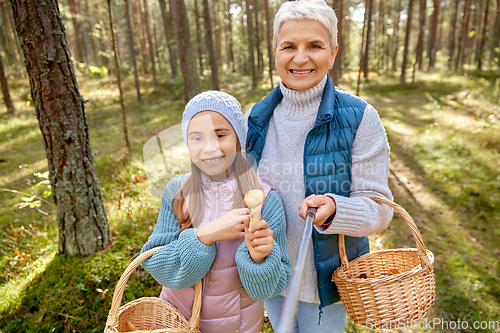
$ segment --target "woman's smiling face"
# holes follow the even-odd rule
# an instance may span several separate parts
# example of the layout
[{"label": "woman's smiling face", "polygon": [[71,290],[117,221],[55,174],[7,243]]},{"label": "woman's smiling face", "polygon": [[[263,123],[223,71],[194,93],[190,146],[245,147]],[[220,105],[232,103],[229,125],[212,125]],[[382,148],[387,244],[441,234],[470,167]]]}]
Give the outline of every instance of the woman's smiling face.
[{"label": "woman's smiling face", "polygon": [[312,88],[320,82],[327,73],[334,62],[338,47],[331,47],[327,30],[325,26],[317,20],[305,19],[301,20],[293,20],[285,22],[281,27],[278,37],[277,47],[275,51],[275,58],[277,71],[282,81],[286,87],[293,90],[302,91]]}]

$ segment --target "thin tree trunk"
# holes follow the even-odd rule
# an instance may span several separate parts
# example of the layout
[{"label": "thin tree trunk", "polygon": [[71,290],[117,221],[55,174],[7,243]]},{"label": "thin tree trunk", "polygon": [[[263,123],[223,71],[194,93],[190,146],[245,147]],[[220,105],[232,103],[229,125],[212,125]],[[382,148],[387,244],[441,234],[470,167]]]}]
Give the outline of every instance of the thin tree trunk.
[{"label": "thin tree trunk", "polygon": [[455,0],[455,9],[452,15],[451,23],[450,28],[451,33],[449,51],[449,56],[448,63],[449,69],[453,69],[453,63],[455,52],[455,45],[456,33],[455,35],[457,21],[459,2],[461,0]]},{"label": "thin tree trunk", "polygon": [[361,73],[363,65],[363,61],[364,53],[363,55],[364,45],[365,41],[366,43],[365,36],[365,32],[367,27],[368,13],[367,6],[368,8],[369,2],[371,0],[366,0],[363,25],[362,30],[362,35],[361,42],[362,44],[360,48],[359,67],[357,85],[357,90],[356,95],[359,96],[360,91]]},{"label": "thin tree trunk", "polygon": [[198,5],[198,0],[194,0],[195,10],[194,8],[195,13],[196,33],[197,44],[199,65],[200,75],[203,76],[203,60],[202,43],[201,36],[202,34],[199,21],[200,17]]},{"label": "thin tree trunk", "polygon": [[[422,70],[423,57],[424,41],[425,27],[426,5],[426,0],[420,0],[419,21],[419,32],[416,53],[416,59],[415,64],[418,65],[419,70]],[[429,37],[432,38],[432,36]],[[430,47],[429,50],[430,52]]]},{"label": "thin tree trunk", "polygon": [[398,5],[396,13],[396,17],[394,25],[394,51],[392,61],[392,65],[393,71],[397,71],[397,58],[399,47],[399,22],[400,24],[402,5],[401,0],[398,0]]},{"label": "thin tree trunk", "polygon": [[429,59],[429,69],[434,69],[435,64],[436,46],[437,29],[438,25],[439,11],[440,1],[438,0],[433,0],[433,5],[434,7],[432,17],[431,25],[429,33],[428,57]]},{"label": "thin tree trunk", "polygon": [[166,5],[166,0],[159,0],[159,3],[162,15],[163,25],[165,33],[166,38],[170,67],[173,77],[177,77],[179,75],[177,65],[177,51],[173,42],[172,42],[170,21],[168,17]]},{"label": "thin tree trunk", "polygon": [[129,49],[130,61],[133,68],[134,73],[134,77],[138,103],[142,103],[142,99],[140,89],[140,83],[139,85],[137,66],[135,52],[135,46],[133,34],[132,26],[130,18],[130,13],[129,4],[128,0],[123,0],[125,21],[127,28],[127,34]]},{"label": "thin tree trunk", "polygon": [[274,60],[271,43],[271,34],[269,14],[269,7],[268,0],[264,0],[265,15],[266,25],[266,40],[267,50],[269,62],[269,73],[271,88],[272,89],[274,88],[273,81],[273,70]]},{"label": "thin tree trunk", "polygon": [[253,0],[253,8],[255,15],[255,32],[256,38],[255,38],[257,54],[257,60],[258,76],[260,77],[263,71],[263,57],[260,46],[260,40],[261,42],[260,33],[259,22],[258,18],[259,14],[258,7],[258,1],[260,0]]},{"label": "thin tree trunk", "polygon": [[24,53],[31,86],[31,91],[41,132],[43,136],[49,172],[49,177],[53,192],[52,196],[57,208],[56,220],[59,232],[59,252],[71,255],[89,255],[105,248],[110,244],[110,231],[89,140],[87,123],[84,108],[84,100],[78,89],[76,78],[68,47],[65,30],[56,0],[47,0],[42,4],[36,0],[11,0],[17,30]]},{"label": "thin tree trunk", "polygon": [[224,62],[223,58],[223,54],[222,49],[223,51],[222,43],[221,26],[219,23],[219,3],[217,0],[213,0],[212,13],[213,11],[213,23],[212,25],[213,35],[215,38],[215,50],[219,51],[218,57],[215,57],[215,61],[217,68],[222,68]]},{"label": "thin tree trunk", "polygon": [[231,7],[231,0],[227,0],[227,10],[228,30],[228,34],[227,38],[229,42],[228,43],[228,54],[230,65],[232,69],[232,72],[235,72],[235,64],[233,46],[233,38],[232,19],[232,15],[230,11]]},{"label": "thin tree trunk", "polygon": [[334,83],[337,84],[340,82],[341,76],[341,56],[340,56],[342,48],[342,37],[343,15],[343,0],[334,0],[332,8],[337,12],[338,22],[337,26],[338,30],[337,38],[338,52],[334,63],[332,68],[330,71]]},{"label": "thin tree trunk", "polygon": [[1,0],[3,6],[4,20],[6,24],[8,30],[7,35],[8,35],[15,55],[18,72],[21,78],[25,79],[23,66],[21,57],[18,50],[18,47],[15,34],[14,33],[10,20],[10,15],[8,9],[6,5],[5,0]]},{"label": "thin tree trunk", "polygon": [[470,4],[470,0],[464,0],[463,13],[461,29],[459,37],[458,50],[457,56],[455,60],[455,70],[462,72],[463,70],[464,51],[465,49],[467,34],[469,24]]},{"label": "thin tree trunk", "polygon": [[403,55],[402,67],[401,71],[400,82],[401,84],[405,84],[406,80],[406,68],[409,49],[409,44],[411,29],[411,24],[413,12],[413,6],[414,0],[409,0],[407,23],[406,29],[405,40]]},{"label": "thin tree trunk", "polygon": [[219,90],[219,86],[217,66],[214,49],[212,36],[213,34],[208,0],[203,0],[203,4],[205,28],[205,41],[207,49],[209,56],[210,65],[211,69],[211,79],[212,89]]},{"label": "thin tree trunk", "polygon": [[492,35],[493,38],[491,48],[490,59],[496,60],[495,59],[500,57],[500,51],[498,50],[500,47],[500,0],[496,0],[495,15],[495,23]]},{"label": "thin tree trunk", "polygon": [[131,148],[129,139],[128,134],[128,130],[126,114],[125,108],[124,104],[123,91],[121,80],[120,68],[118,59],[118,55],[116,50],[115,37],[113,23],[113,16],[111,4],[111,0],[107,0],[108,5],[108,9],[110,28],[112,40],[112,52],[113,52],[116,71],[117,84],[119,89],[120,99],[122,118],[122,124],[125,144],[127,151],[128,158],[132,157],[131,156]]},{"label": "thin tree trunk", "polygon": [[186,101],[188,101],[202,90],[196,67],[196,61],[193,53],[190,36],[188,20],[184,0],[170,0],[171,16],[172,14],[176,44],[179,55],[184,87],[184,96]]},{"label": "thin tree trunk", "polygon": [[257,72],[255,64],[254,51],[253,27],[252,18],[252,0],[246,0],[247,20],[247,27],[248,31],[247,32],[249,47],[249,51],[250,63],[252,74],[252,88],[258,87],[257,86]]},{"label": "thin tree trunk", "polygon": [[5,74],[3,62],[1,54],[0,55],[0,84],[5,104],[9,113],[13,113],[15,110],[13,102],[11,98],[8,84],[7,79]]},{"label": "thin tree trunk", "polygon": [[80,24],[77,18],[77,13],[78,11],[76,5],[75,0],[68,0],[70,10],[71,14],[71,19],[73,26],[74,30],[75,42],[75,48],[76,52],[75,57],[79,62],[83,62],[87,63],[88,61],[85,56],[80,25]]},{"label": "thin tree trunk", "polygon": [[148,4],[146,0],[143,0],[144,10],[144,22],[146,33],[148,44],[149,53],[153,78],[153,86],[155,90],[157,88],[156,71],[156,64],[154,52],[154,47],[152,42],[152,38],[150,30],[149,17],[149,13]]},{"label": "thin tree trunk", "polygon": [[482,71],[482,61],[484,57],[483,51],[486,38],[488,21],[489,7],[489,1],[490,0],[486,1],[486,6],[484,19],[483,28],[481,36],[479,48],[478,53],[478,69]]},{"label": "thin tree trunk", "polygon": [[149,69],[147,65],[147,61],[148,57],[147,56],[148,51],[147,50],[147,37],[145,32],[145,28],[144,16],[140,0],[135,0],[131,3],[135,3],[137,7],[136,13],[137,13],[137,30],[140,42],[141,47],[142,63],[142,68],[145,74],[149,74]]},{"label": "thin tree trunk", "polygon": [[364,78],[368,80],[368,76],[369,68],[368,70],[369,56],[370,39],[371,35],[371,26],[373,11],[373,2],[376,0],[369,0],[367,1],[368,9],[368,17],[367,26],[366,39],[364,55],[363,60],[363,68]]},{"label": "thin tree trunk", "polygon": [[99,59],[96,48],[94,37],[92,33],[93,29],[93,25],[91,24],[89,20],[91,16],[89,11],[88,2],[87,0],[84,0],[84,12],[85,20],[86,32],[90,41],[90,46],[92,54],[92,60],[95,64],[99,63]]},{"label": "thin tree trunk", "polygon": [[[6,35],[5,37],[5,33],[4,29],[0,29],[0,46],[4,46],[4,47],[3,51],[5,52],[7,60],[8,60],[12,59],[13,55],[8,44],[9,44]],[[7,24],[2,21],[5,19],[5,15],[0,15],[0,26],[3,27]],[[3,14],[3,10],[2,6],[0,6],[0,10]]]}]

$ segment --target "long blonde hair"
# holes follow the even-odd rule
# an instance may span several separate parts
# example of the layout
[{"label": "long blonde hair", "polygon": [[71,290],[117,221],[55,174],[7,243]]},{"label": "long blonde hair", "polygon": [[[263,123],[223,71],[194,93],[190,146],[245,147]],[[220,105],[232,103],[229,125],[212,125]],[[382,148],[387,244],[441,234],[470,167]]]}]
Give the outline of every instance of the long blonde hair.
[{"label": "long blonde hair", "polygon": [[[172,206],[174,214],[180,219],[176,222],[181,225],[180,231],[193,227],[197,227],[201,222],[205,211],[205,207],[203,195],[201,175],[202,171],[191,161],[191,175],[186,181],[172,201]],[[244,207],[243,202],[244,194],[253,189],[262,189],[259,179],[251,166],[241,153],[241,147],[239,141],[237,143],[237,151],[235,159],[233,163],[235,176],[237,185],[233,207],[235,208]],[[186,197],[189,197],[189,209],[185,213],[183,208],[186,202]]]}]

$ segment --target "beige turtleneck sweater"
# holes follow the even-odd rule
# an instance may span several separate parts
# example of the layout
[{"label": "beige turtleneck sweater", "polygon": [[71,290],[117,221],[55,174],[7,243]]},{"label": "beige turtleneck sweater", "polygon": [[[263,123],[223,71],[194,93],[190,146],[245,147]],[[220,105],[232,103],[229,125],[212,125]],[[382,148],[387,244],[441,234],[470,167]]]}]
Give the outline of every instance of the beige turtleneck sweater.
[{"label": "beige turtleneck sweater", "polygon": [[[267,181],[281,197],[285,210],[287,225],[287,248],[294,268],[297,258],[304,222],[298,214],[298,207],[304,198],[303,157],[305,139],[309,131],[313,128],[326,83],[326,76],[319,84],[305,91],[296,91],[288,89],[281,83],[280,88],[284,98],[276,108],[270,120],[265,145],[259,165],[258,173],[262,180]],[[344,197],[333,194],[328,194],[335,199],[337,207],[336,215],[328,228],[314,226],[321,233],[341,234],[359,237],[368,235],[386,228],[392,218],[392,209],[378,204],[367,198],[369,196],[381,196],[392,200],[392,195],[388,186],[389,148],[385,131],[376,110],[369,103],[366,107],[352,147],[352,180],[349,197]],[[313,256],[313,249],[311,244],[306,261],[299,300],[311,303],[319,303],[316,274]],[[246,115],[247,120],[250,110]]]}]

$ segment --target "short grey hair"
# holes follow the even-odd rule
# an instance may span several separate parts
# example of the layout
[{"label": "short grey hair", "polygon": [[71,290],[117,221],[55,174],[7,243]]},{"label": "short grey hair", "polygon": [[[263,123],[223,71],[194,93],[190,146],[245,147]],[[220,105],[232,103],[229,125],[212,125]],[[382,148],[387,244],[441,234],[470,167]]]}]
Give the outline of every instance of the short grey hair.
[{"label": "short grey hair", "polygon": [[287,1],[281,5],[274,18],[273,33],[273,46],[276,51],[277,48],[278,36],[282,27],[285,22],[293,20],[311,19],[316,20],[323,24],[327,30],[330,44],[332,51],[337,45],[337,24],[338,20],[334,11],[324,0],[299,0],[297,1]]}]

